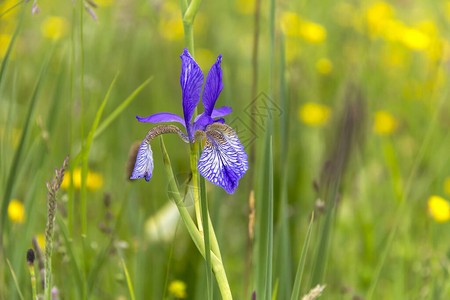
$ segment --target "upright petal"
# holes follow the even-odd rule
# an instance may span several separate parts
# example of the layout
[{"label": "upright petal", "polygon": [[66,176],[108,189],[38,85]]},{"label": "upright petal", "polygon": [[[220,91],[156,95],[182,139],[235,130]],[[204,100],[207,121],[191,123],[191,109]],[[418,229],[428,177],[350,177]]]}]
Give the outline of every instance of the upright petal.
[{"label": "upright petal", "polygon": [[239,178],[240,180],[248,169],[248,160],[247,155],[234,130],[226,124],[216,123],[207,126],[205,133],[206,137],[205,146],[198,162],[198,169],[200,174],[212,183],[224,188],[227,193],[234,193],[235,189],[238,185]]},{"label": "upright petal", "polygon": [[150,143],[147,139],[144,139],[139,148],[135,164],[132,175],[129,179],[137,179],[144,178],[148,182],[152,176],[153,166],[153,161],[152,152],[151,148]]},{"label": "upright petal", "polygon": [[208,116],[211,116],[217,99],[223,88],[222,75],[221,63],[222,55],[219,55],[215,64],[213,64],[207,76],[203,93],[203,97],[202,99],[205,110],[205,114]]},{"label": "upright petal", "polygon": [[156,113],[158,114],[154,114],[147,117],[142,117],[136,116],[137,120],[141,122],[157,123],[172,122],[176,122],[180,123],[184,126],[186,127],[185,122],[183,118],[175,114],[169,113]]},{"label": "upright petal", "polygon": [[180,81],[182,89],[182,94],[183,100],[182,104],[186,128],[188,135],[191,139],[191,120],[196,107],[200,99],[201,91],[204,77],[202,72],[199,66],[191,56],[185,47],[183,54],[180,56],[182,60],[182,64]]}]

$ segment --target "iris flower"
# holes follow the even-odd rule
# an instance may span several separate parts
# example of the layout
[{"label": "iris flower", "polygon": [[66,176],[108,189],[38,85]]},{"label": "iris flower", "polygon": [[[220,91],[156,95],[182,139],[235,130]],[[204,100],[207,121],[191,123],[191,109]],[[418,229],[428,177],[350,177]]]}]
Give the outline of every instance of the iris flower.
[{"label": "iris flower", "polygon": [[202,98],[204,112],[196,117],[192,123],[193,114],[200,99],[204,76],[200,68],[185,47],[183,54],[180,56],[182,61],[180,82],[182,90],[182,97],[183,117],[170,113],[157,113],[144,118],[136,116],[140,122],[156,123],[177,122],[183,125],[186,131],[186,135],[176,125],[160,125],[153,128],[149,131],[139,148],[134,169],[130,179],[136,179],[145,178],[148,182],[152,176],[153,168],[153,159],[150,141],[159,135],[167,133],[177,133],[184,142],[192,144],[198,142],[205,141],[203,150],[198,162],[198,172],[210,182],[223,188],[229,193],[234,193],[239,181],[248,169],[248,160],[247,155],[235,131],[227,125],[222,117],[232,112],[231,108],[226,106],[214,108],[216,102],[223,88],[221,63],[222,55],[219,55],[216,61],[212,66],[207,76]]}]

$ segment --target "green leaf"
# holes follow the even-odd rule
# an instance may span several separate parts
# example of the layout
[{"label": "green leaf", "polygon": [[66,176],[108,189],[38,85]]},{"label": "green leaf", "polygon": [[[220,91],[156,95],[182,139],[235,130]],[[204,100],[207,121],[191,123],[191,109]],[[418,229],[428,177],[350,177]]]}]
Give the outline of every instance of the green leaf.
[{"label": "green leaf", "polygon": [[291,296],[291,300],[296,300],[300,299],[300,291],[305,263],[310,241],[311,234],[314,220],[314,211],[311,216],[311,220],[308,229],[307,233],[300,258],[296,274],[294,285]]}]

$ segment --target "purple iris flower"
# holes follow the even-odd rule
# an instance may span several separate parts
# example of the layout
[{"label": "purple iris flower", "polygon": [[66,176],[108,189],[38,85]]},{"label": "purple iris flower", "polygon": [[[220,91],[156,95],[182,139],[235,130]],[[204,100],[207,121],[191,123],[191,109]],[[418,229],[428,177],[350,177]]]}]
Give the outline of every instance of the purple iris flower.
[{"label": "purple iris flower", "polygon": [[214,108],[216,102],[223,88],[221,62],[222,54],[212,66],[207,76],[202,98],[204,112],[196,117],[193,123],[192,120],[195,109],[200,99],[204,76],[200,68],[186,48],[181,56],[182,63],[180,80],[182,91],[182,102],[184,118],[173,113],[157,113],[144,118],[136,116],[140,122],[158,123],[173,122],[181,123],[186,130],[186,135],[176,125],[160,125],[153,128],[148,132],[138,151],[134,169],[130,179],[136,179],[145,178],[148,182],[152,176],[153,166],[153,159],[150,141],[158,135],[166,133],[177,133],[185,143],[192,143],[196,141],[205,139],[205,145],[198,162],[199,173],[213,184],[223,187],[227,193],[234,193],[239,181],[248,169],[248,160],[247,155],[236,133],[232,128],[225,124],[222,117],[232,112],[231,108],[226,106]]}]

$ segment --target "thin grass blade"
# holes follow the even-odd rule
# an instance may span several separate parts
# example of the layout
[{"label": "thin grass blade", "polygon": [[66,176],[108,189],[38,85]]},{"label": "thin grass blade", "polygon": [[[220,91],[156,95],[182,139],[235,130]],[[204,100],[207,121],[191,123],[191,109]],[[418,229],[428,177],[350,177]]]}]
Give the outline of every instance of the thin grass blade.
[{"label": "thin grass blade", "polygon": [[52,56],[52,52],[50,52],[46,59],[45,58],[39,74],[37,82],[33,91],[25,120],[21,137],[19,144],[15,153],[14,154],[13,161],[11,165],[3,198],[2,202],[0,218],[0,223],[1,227],[0,234],[0,244],[4,243],[3,242],[3,236],[7,210],[14,185],[15,181],[16,173],[19,167],[20,162],[30,126],[30,124],[32,117],[38,98],[44,79],[47,73],[48,66]]},{"label": "thin grass blade", "polygon": [[310,224],[309,224],[307,233],[303,247],[299,262],[296,274],[294,285],[291,296],[290,300],[296,300],[300,299],[300,292],[303,275],[304,268],[306,260],[306,258],[309,246],[311,235],[314,219],[314,213],[312,213],[311,218]]},{"label": "thin grass blade", "polygon": [[127,285],[129,290],[130,296],[132,300],[135,300],[135,297],[133,288],[130,276],[128,270],[126,266],[126,264],[123,258],[121,260],[123,269],[127,280]]},{"label": "thin grass blade", "polygon": [[24,299],[22,292],[21,292],[19,284],[17,278],[9,260],[7,258],[6,260],[8,265],[14,282],[19,296],[21,300],[25,300]]}]

